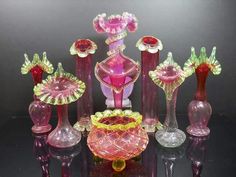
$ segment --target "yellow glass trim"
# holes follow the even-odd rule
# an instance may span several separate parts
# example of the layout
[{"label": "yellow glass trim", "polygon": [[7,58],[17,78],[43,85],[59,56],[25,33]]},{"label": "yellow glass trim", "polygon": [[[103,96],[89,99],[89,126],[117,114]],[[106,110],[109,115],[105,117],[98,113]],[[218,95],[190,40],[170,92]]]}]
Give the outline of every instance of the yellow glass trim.
[{"label": "yellow glass trim", "polygon": [[[109,130],[119,130],[123,131],[127,130],[131,128],[134,128],[141,124],[142,120],[142,116],[141,114],[137,112],[133,112],[130,110],[126,110],[122,111],[121,109],[116,109],[114,110],[106,110],[103,112],[96,112],[95,115],[91,115],[91,118],[92,124],[98,128]],[[109,125],[100,122],[98,122],[104,118],[110,117],[114,117],[115,116],[126,117],[135,119],[135,122],[131,122],[124,125],[123,124]]]}]

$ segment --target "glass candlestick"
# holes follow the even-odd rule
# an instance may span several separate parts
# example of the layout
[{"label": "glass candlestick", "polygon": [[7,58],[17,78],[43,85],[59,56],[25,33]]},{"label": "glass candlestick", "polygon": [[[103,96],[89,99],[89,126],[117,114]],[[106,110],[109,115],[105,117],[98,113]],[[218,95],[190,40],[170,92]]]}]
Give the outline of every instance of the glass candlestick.
[{"label": "glass candlestick", "polygon": [[195,50],[192,46],[191,51],[191,55],[189,59],[185,62],[184,69],[187,74],[190,75],[195,72],[196,73],[197,81],[197,90],[195,95],[194,100],[191,101],[188,107],[188,115],[190,123],[190,126],[187,127],[187,132],[192,135],[197,136],[206,136],[210,133],[210,129],[207,126],[212,113],[212,109],[210,104],[207,102],[206,87],[206,80],[210,71],[215,75],[217,75],[221,73],[221,66],[215,57],[216,49],[216,47],[214,47],[211,54],[209,58],[207,57],[206,50],[204,47],[201,48],[200,55],[198,58],[195,53]]},{"label": "glass candlestick", "polygon": [[152,36],[145,36],[140,39],[139,40],[136,45],[141,52],[141,84],[141,100],[142,98],[141,106],[143,118],[143,122],[142,124],[146,131],[149,132],[155,132],[156,127],[159,121],[158,120],[158,95],[157,88],[148,75],[149,70],[154,70],[155,68],[159,63],[159,51],[163,49],[163,47],[162,42],[158,39]]},{"label": "glass candlestick", "polygon": [[[51,106],[43,102],[41,102],[35,95],[33,96],[34,100],[30,105],[29,108],[29,113],[32,121],[33,121],[34,125],[31,130],[35,133],[43,133],[47,132],[51,130],[51,126],[49,122],[51,115]],[[29,59],[27,54],[24,55],[25,59],[25,61],[21,68],[21,73],[23,74],[27,74],[30,72],[32,76],[34,84],[35,85],[42,82],[42,78],[43,72],[50,73],[54,72],[53,71],[53,67],[52,65],[47,58],[46,53],[44,51],[42,61],[40,58],[38,54],[34,54],[32,62]]]},{"label": "glass candlestick", "polygon": [[169,147],[177,147],[181,145],[185,140],[186,136],[184,132],[178,129],[178,124],[176,118],[176,113],[175,111],[178,88],[184,81],[186,76],[184,72],[178,64],[173,60],[172,53],[170,52],[169,51],[167,59],[162,63],[158,65],[154,71],[149,71],[149,75],[156,85],[157,85],[163,89],[165,93],[166,99],[166,111],[167,111],[163,129],[157,131],[155,135],[157,140],[162,146]]},{"label": "glass candlestick", "polygon": [[50,177],[49,171],[50,157],[48,150],[48,147],[46,142],[47,138],[47,134],[43,133],[45,134],[33,134],[34,139],[33,150],[35,156],[38,161],[39,161],[42,173],[42,177]]},{"label": "glass candlestick", "polygon": [[126,12],[121,15],[112,15],[105,21],[106,14],[101,14],[96,17],[93,21],[94,29],[99,33],[107,33],[108,35],[106,42],[109,46],[109,50],[107,53],[109,57],[101,62],[96,64],[95,70],[95,74],[96,78],[100,81],[103,94],[107,97],[106,104],[108,108],[114,108],[131,107],[131,103],[128,98],[132,91],[134,82],[136,81],[138,77],[140,72],[140,68],[139,64],[135,62],[131,59],[123,54],[123,50],[125,49],[124,40],[127,34],[126,27],[130,32],[134,32],[137,28],[137,21],[136,17],[132,14]]},{"label": "glass candlestick", "polygon": [[56,71],[52,76],[48,76],[46,80],[34,87],[34,92],[37,97],[43,102],[53,105],[57,105],[58,117],[58,123],[56,128],[49,134],[48,139],[48,143],[52,146],[60,148],[64,148],[69,147],[76,145],[80,141],[81,137],[81,133],[73,128],[70,124],[68,118],[68,104],[77,101],[83,94],[85,90],[85,84],[70,73],[66,73],[62,67],[60,62]]},{"label": "glass candlestick", "polygon": [[90,132],[91,126],[90,116],[93,114],[93,108],[92,87],[92,77],[93,75],[92,56],[95,52],[97,48],[96,44],[92,41],[88,39],[77,39],[72,45],[70,49],[71,56],[72,55],[76,55],[76,74],[77,78],[84,82],[87,88],[84,93],[82,97],[77,101],[77,122],[74,126],[77,130],[82,131],[86,130]]}]

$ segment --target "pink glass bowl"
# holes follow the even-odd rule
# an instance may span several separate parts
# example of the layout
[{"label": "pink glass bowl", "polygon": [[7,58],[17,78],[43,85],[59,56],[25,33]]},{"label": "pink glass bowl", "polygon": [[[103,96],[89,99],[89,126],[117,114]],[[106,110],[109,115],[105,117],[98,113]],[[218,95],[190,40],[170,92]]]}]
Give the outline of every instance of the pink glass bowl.
[{"label": "pink glass bowl", "polygon": [[114,111],[107,110],[103,112],[97,112],[95,115],[91,116],[93,126],[88,136],[87,142],[88,146],[95,156],[105,159],[113,161],[112,167],[116,171],[122,171],[125,167],[125,160],[127,160],[137,156],[143,151],[144,151],[149,141],[148,136],[144,129],[141,128],[142,117],[139,113],[128,110],[123,111],[118,109],[112,110]]}]

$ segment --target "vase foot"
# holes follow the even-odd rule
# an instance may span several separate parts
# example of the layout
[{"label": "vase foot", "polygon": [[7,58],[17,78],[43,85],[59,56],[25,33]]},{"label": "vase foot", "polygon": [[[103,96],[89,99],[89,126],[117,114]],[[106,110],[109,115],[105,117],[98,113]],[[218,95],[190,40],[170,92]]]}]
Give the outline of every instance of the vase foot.
[{"label": "vase foot", "polygon": [[60,129],[58,128],[57,128],[51,132],[48,136],[48,141],[47,139],[48,144],[54,147],[60,148],[64,148],[71,147],[79,143],[81,139],[81,132],[80,132],[75,129],[71,127],[64,127]]},{"label": "vase foot", "polygon": [[158,130],[155,135],[156,139],[162,146],[167,147],[173,148],[176,147],[180,146],[185,141],[186,137],[185,133],[182,131],[178,129],[174,130],[176,131],[169,132],[164,129],[162,130]]},{"label": "vase foot", "polygon": [[188,126],[186,129],[186,130],[190,135],[197,136],[197,137],[206,136],[210,134],[210,129],[208,127],[200,128],[192,126]]},{"label": "vase foot", "polygon": [[37,134],[41,133],[45,133],[50,131],[52,127],[49,123],[48,125],[43,126],[39,126],[35,125],[31,128],[32,132]]},{"label": "vase foot", "polygon": [[124,170],[126,166],[126,164],[125,160],[114,160],[112,163],[112,167],[115,171],[119,172]]},{"label": "vase foot", "polygon": [[[125,108],[131,108],[132,106],[131,101],[128,99],[123,99],[122,103],[122,107]],[[106,99],[105,103],[108,109],[109,108],[114,108],[115,107],[114,103],[114,99]]]},{"label": "vase foot", "polygon": [[79,131],[86,131],[84,130],[89,131],[90,131],[92,126],[90,119],[90,117],[86,118],[82,118],[74,124],[73,128],[74,128]]}]

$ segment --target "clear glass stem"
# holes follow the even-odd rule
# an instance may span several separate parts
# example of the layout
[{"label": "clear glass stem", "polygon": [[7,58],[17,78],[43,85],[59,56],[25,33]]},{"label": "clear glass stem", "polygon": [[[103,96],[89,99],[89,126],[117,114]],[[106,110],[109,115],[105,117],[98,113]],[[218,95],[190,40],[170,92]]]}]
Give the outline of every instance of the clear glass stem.
[{"label": "clear glass stem", "polygon": [[176,104],[178,88],[176,88],[173,93],[172,96],[171,100],[167,99],[167,95],[166,98],[166,110],[167,112],[165,120],[164,125],[169,132],[174,131],[178,128],[178,124],[176,118]]},{"label": "clear glass stem", "polygon": [[173,172],[174,165],[174,161],[169,160],[165,160],[164,162],[165,168],[165,173],[166,177],[173,177],[173,174],[174,170]]},{"label": "clear glass stem", "polygon": [[123,91],[122,91],[118,93],[117,93],[114,91],[113,90],[114,104],[115,108],[120,109],[122,108],[123,95]]},{"label": "clear glass stem", "polygon": [[70,127],[70,124],[68,118],[68,106],[67,104],[65,105],[59,105],[57,106],[58,122],[57,128],[67,126],[69,125]]},{"label": "clear glass stem", "polygon": [[77,102],[77,119],[79,122],[81,118],[90,118],[90,115],[93,114],[93,108],[92,89],[92,70],[93,72],[92,65],[92,56],[90,55],[86,56],[88,57],[82,58],[81,58],[77,56],[76,61],[76,75],[79,79],[85,83],[86,87],[86,89],[83,95]]}]

